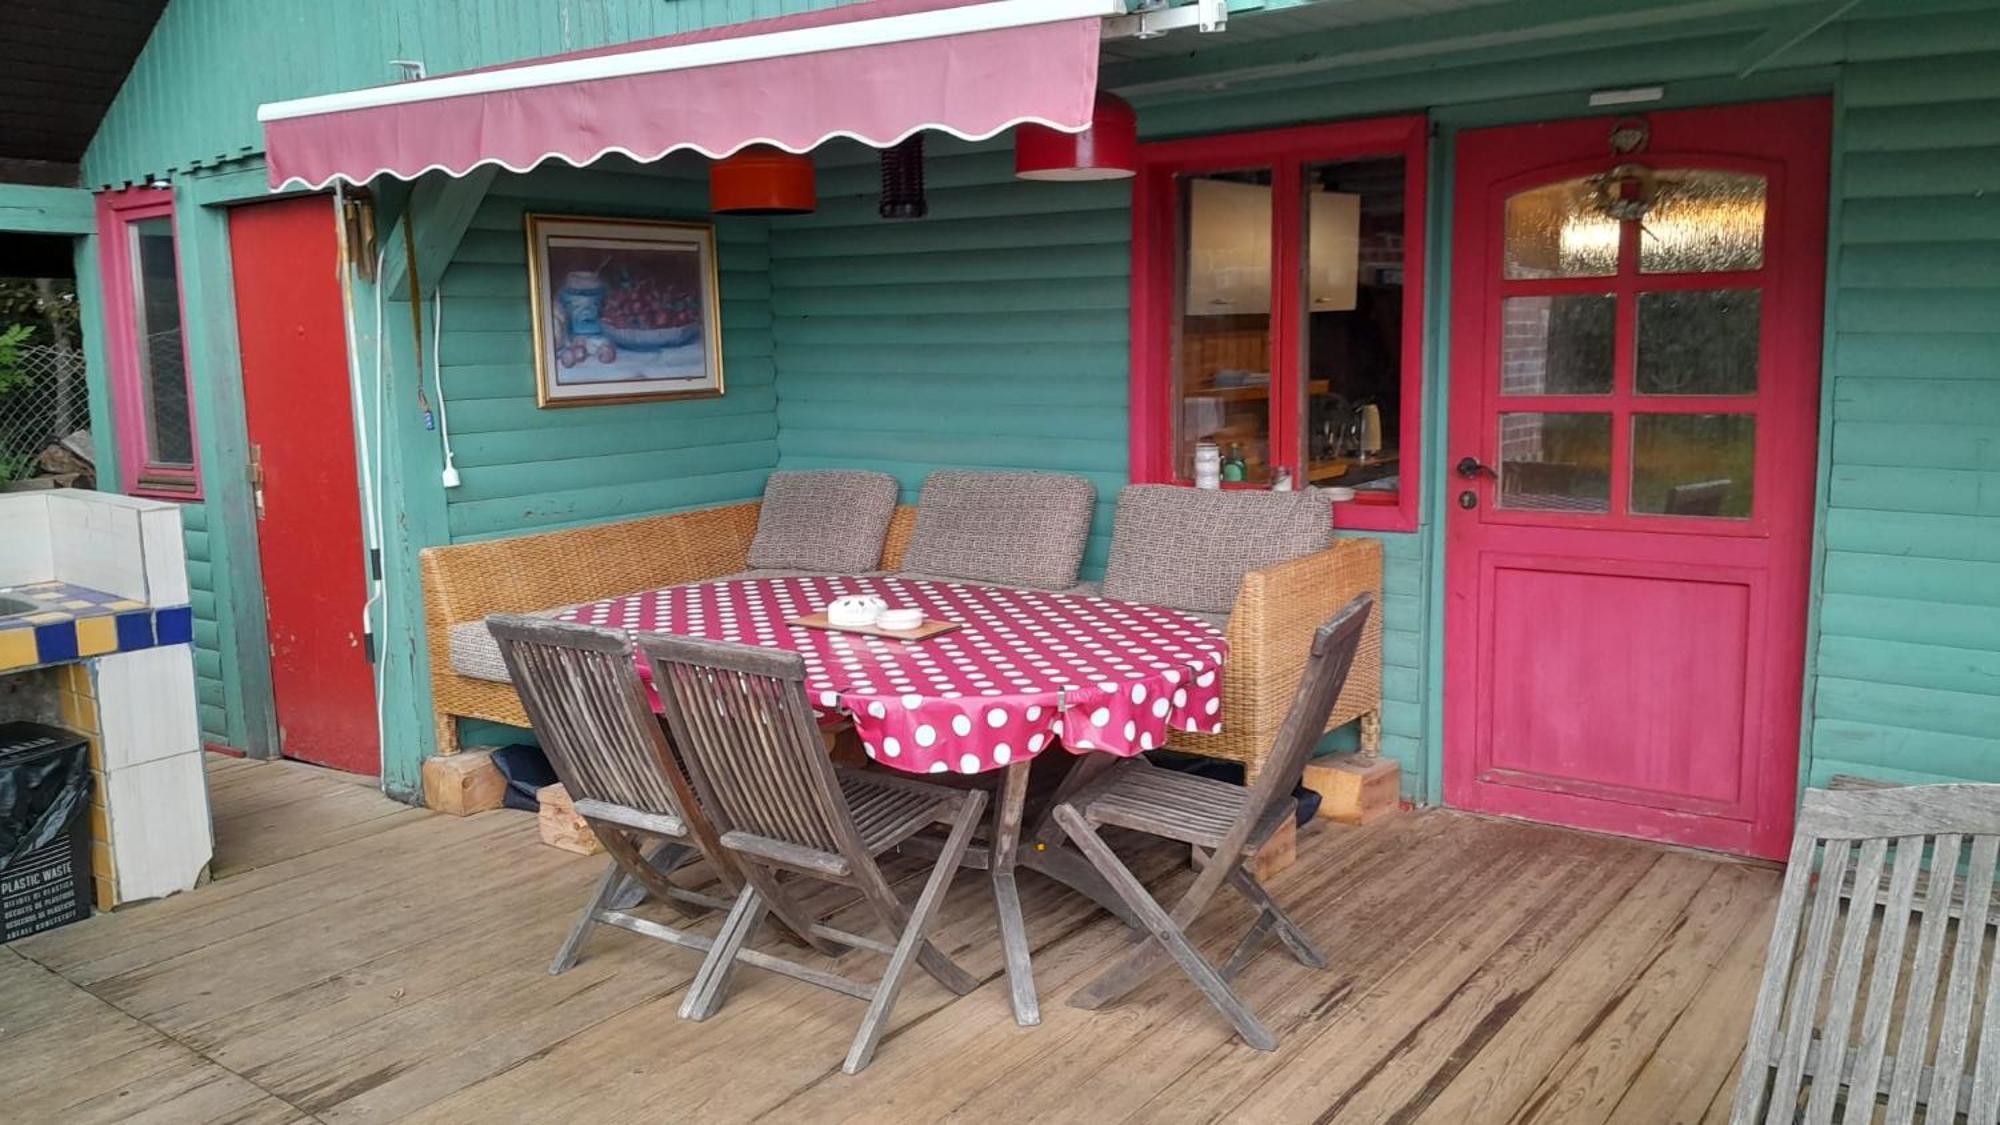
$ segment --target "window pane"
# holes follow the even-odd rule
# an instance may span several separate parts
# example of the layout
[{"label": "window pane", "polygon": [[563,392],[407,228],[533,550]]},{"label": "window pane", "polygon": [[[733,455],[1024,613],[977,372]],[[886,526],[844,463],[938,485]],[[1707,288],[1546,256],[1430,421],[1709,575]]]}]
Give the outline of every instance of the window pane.
[{"label": "window pane", "polygon": [[1755,445],[1755,416],[1744,414],[1640,414],[1633,417],[1631,509],[1634,513],[1739,518],[1747,518],[1752,512]]},{"label": "window pane", "polygon": [[1177,473],[1191,480],[1196,443],[1215,441],[1224,459],[1224,478],[1263,482],[1270,480],[1270,431],[1271,173],[1267,170],[1182,177],[1179,182],[1181,225],[1179,310],[1175,357],[1178,427],[1176,446]]},{"label": "window pane", "polygon": [[1637,391],[1643,394],[1682,395],[1745,395],[1757,393],[1761,291],[1754,289],[1641,293],[1638,298],[1637,353]]},{"label": "window pane", "polygon": [[1701,272],[1759,269],[1763,262],[1766,181],[1760,176],[1720,170],[1665,170],[1658,174],[1655,202],[1641,225],[1639,265],[1642,273]]},{"label": "window pane", "polygon": [[1608,511],[1611,445],[1611,415],[1604,413],[1511,412],[1500,414],[1499,506],[1509,509],[1584,512]]},{"label": "window pane", "polygon": [[1600,212],[1594,202],[1596,189],[1590,178],[1577,178],[1536,188],[1510,196],[1505,205],[1505,276],[1510,279],[1609,276],[1616,273],[1621,224]]},{"label": "window pane", "polygon": [[193,462],[193,435],[188,399],[181,317],[171,220],[161,217],[130,223],[133,248],[136,335],[150,459],[154,464],[191,467]]},{"label": "window pane", "polygon": [[1401,156],[1314,164],[1304,168],[1302,190],[1306,234],[1302,369],[1306,372],[1307,475],[1312,484],[1393,489],[1399,486],[1404,279],[1405,161]]},{"label": "window pane", "polygon": [[1514,297],[1503,300],[1501,388],[1502,394],[1607,394],[1612,391],[1615,348],[1615,295],[1583,295]]}]

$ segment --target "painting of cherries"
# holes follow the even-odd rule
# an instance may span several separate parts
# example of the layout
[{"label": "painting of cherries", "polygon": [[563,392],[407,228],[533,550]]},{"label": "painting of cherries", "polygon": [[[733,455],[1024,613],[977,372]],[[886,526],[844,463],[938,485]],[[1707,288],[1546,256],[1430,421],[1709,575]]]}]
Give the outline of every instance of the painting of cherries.
[{"label": "painting of cherries", "polygon": [[720,357],[711,354],[717,326],[712,228],[700,225],[530,216],[538,339],[539,400],[545,405],[721,393]]}]

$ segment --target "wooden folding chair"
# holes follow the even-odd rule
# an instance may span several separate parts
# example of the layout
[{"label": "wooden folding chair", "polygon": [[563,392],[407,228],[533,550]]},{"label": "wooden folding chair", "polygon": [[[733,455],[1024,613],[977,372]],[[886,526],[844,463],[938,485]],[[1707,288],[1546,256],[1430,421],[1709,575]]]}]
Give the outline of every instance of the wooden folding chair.
[{"label": "wooden folding chair", "polygon": [[[681,946],[708,951],[710,938],[632,915],[619,908],[634,885],[662,899],[688,918],[729,907],[727,902],[672,884],[667,873],[706,854],[732,894],[742,880],[719,843],[666,739],[637,674],[636,653],[629,637],[620,631],[515,615],[491,615],[487,620],[544,754],[612,861],[550,966],[550,974],[560,974],[575,963],[585,939],[602,922]],[[646,841],[658,842],[650,856],[640,851]]]},{"label": "wooden folding chair", "polygon": [[[925,937],[986,805],[984,792],[949,789],[902,777],[837,768],[829,760],[805,691],[803,659],[796,653],[655,634],[641,638],[673,737],[720,832],[720,844],[736,858],[746,882],[680,1010],[687,1019],[704,1020],[720,1007],[738,961],[769,969],[870,1002],[842,1069],[857,1074],[872,1057],[912,961],[957,995],[965,995],[979,983]],[[803,932],[888,956],[888,966],[874,985],[750,950],[747,944],[768,912]],[[859,890],[895,944],[823,926],[793,894],[785,874],[841,884]],[[875,859],[933,823],[948,826],[950,833],[913,908],[903,906]]]},{"label": "wooden folding chair", "polygon": [[1830,1123],[1839,1108],[1842,1122],[1910,1123],[1921,1109],[1925,1122],[2000,1120],[2000,987],[1993,977],[1996,857],[2000,857],[2000,785],[1936,785],[1859,791],[1808,790],[1802,802],[1730,1121]]},{"label": "wooden folding chair", "polygon": [[[1155,767],[1142,758],[1128,759],[1053,811],[1057,822],[1142,921],[1150,936],[1140,947],[1073,994],[1070,1005],[1093,1010],[1117,1001],[1172,961],[1179,965],[1250,1046],[1273,1051],[1278,1043],[1229,984],[1273,934],[1298,961],[1317,970],[1327,966],[1324,957],[1245,865],[1295,811],[1294,792],[1348,675],[1373,603],[1373,594],[1362,593],[1316,631],[1307,665],[1264,770],[1251,788]],[[1104,825],[1126,828],[1191,845],[1203,856],[1202,870],[1171,912],[1161,907],[1097,832]],[[1185,932],[1225,883],[1258,909],[1257,919],[1219,970],[1191,944]]]}]

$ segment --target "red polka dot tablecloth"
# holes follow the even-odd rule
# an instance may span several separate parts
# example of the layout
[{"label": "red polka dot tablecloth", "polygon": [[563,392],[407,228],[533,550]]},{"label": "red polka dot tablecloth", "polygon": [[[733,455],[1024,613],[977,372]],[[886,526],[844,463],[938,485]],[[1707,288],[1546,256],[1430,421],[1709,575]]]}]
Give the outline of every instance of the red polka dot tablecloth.
[{"label": "red polka dot tablecloth", "polygon": [[[805,658],[808,696],[822,715],[849,714],[870,757],[912,773],[983,772],[1031,757],[1058,740],[1072,751],[1103,751],[1126,757],[1164,745],[1170,729],[1210,733],[1221,730],[1221,670],[1228,648],[1222,631],[1196,618],[1164,608],[1090,597],[886,577],[832,576],[734,580],[661,589],[565,610],[561,619],[634,631],[664,632],[797,651]],[[923,641],[907,641],[786,625],[847,594],[876,594],[893,606],[921,607],[928,619],[958,622],[962,628]]]}]

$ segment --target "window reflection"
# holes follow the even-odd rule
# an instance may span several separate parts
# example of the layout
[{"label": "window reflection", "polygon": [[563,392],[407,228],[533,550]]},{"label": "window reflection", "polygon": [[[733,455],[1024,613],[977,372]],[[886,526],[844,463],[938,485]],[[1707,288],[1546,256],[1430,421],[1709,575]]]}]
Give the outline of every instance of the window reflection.
[{"label": "window reflection", "polygon": [[1375,491],[1396,490],[1400,483],[1402,356],[1405,261],[1405,159],[1400,156],[1327,162],[1305,167],[1302,185],[1307,229],[1304,334],[1307,412],[1306,457],[1308,483]]}]

